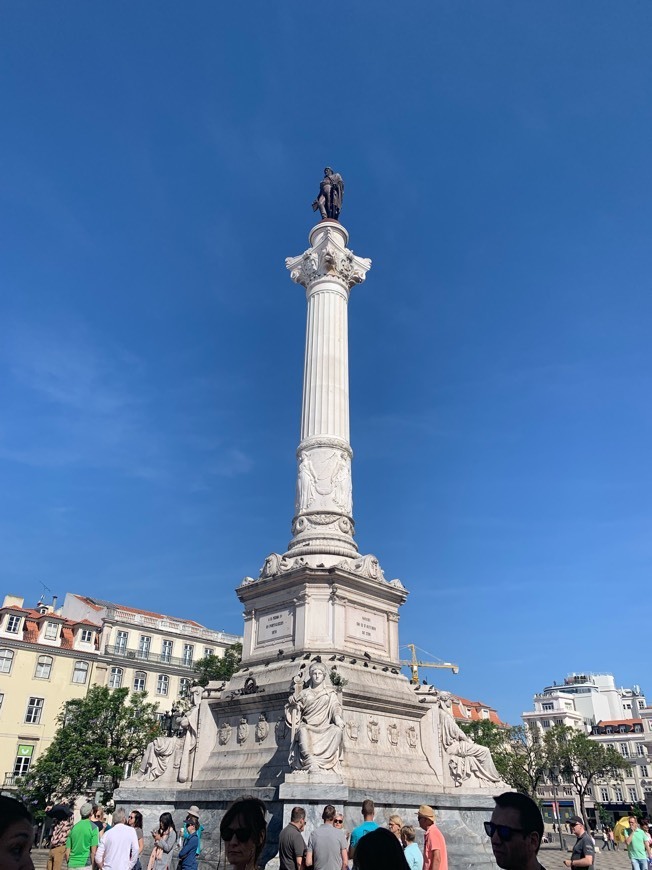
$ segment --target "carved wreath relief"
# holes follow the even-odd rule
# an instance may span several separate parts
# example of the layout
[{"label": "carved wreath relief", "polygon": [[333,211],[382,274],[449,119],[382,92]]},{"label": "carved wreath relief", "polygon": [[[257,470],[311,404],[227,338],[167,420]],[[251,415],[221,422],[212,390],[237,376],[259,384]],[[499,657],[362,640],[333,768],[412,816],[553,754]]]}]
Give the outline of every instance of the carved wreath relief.
[{"label": "carved wreath relief", "polygon": [[416,728],[413,726],[409,726],[406,731],[406,735],[408,746],[413,749],[417,748],[418,740],[418,734]]},{"label": "carved wreath relief", "polygon": [[358,741],[359,728],[358,724],[353,720],[349,720],[346,724],[346,733],[350,740],[354,741]]},{"label": "carved wreath relief", "polygon": [[369,738],[372,743],[378,743],[380,738],[380,728],[379,721],[371,717],[367,725],[367,731]]},{"label": "carved wreath relief", "polygon": [[246,717],[242,716],[238,725],[237,730],[237,742],[241,745],[245,743],[249,735],[249,725]]},{"label": "carved wreath relief", "polygon": [[396,746],[398,745],[400,732],[398,727],[396,723],[392,721],[387,727],[387,732],[389,741],[391,745]]}]

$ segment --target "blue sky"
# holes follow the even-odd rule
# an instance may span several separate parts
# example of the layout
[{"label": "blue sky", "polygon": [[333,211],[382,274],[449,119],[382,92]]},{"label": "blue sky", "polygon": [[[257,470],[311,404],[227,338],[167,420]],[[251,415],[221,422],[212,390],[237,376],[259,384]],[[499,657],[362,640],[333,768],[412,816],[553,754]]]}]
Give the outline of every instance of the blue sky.
[{"label": "blue sky", "polygon": [[0,523],[3,589],[36,601],[44,585],[59,596],[74,590],[198,619],[213,627],[240,633],[242,612],[233,587],[289,542],[299,424],[305,318],[304,294],[285,273],[284,258],[304,251],[314,218],[310,208],[324,165],[333,165],[347,180],[343,217],[355,252],[374,261],[366,283],[353,289],[350,305],[351,426],[354,460],[354,509],[360,550],[377,554],[389,578],[399,576],[411,593],[401,615],[401,641],[460,664],[460,676],[430,671],[429,679],[469,697],[485,699],[514,722],[540,688],[572,670],[614,671],[620,684],[645,683],[651,665],[646,633],[652,551],[650,358],[652,5],[648,3],[491,1],[350,4],[169,2],[48,4],[23,1],[0,9],[1,128]]}]

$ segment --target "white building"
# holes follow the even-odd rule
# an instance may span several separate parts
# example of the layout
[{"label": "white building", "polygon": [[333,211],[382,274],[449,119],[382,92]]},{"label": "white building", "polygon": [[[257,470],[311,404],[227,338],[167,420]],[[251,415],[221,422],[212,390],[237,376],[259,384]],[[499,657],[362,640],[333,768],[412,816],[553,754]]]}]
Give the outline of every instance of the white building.
[{"label": "white building", "polygon": [[[638,685],[631,688],[617,687],[612,674],[572,673],[561,683],[555,683],[534,696],[534,710],[522,714],[523,721],[531,728],[538,727],[543,733],[559,723],[583,730],[594,740],[616,748],[632,764],[621,780],[598,782],[593,785],[586,804],[589,821],[598,815],[594,804],[599,803],[615,818],[627,812],[632,803],[644,803],[647,790],[652,792],[652,758],[648,758],[651,745],[645,746],[646,739],[652,745],[652,715],[650,721],[650,731],[646,734],[644,722],[641,718],[646,707],[646,701]],[[539,786],[538,791],[545,820],[551,824],[558,815],[563,820],[579,812],[579,805],[570,784],[560,781],[553,783],[549,780]]]}]

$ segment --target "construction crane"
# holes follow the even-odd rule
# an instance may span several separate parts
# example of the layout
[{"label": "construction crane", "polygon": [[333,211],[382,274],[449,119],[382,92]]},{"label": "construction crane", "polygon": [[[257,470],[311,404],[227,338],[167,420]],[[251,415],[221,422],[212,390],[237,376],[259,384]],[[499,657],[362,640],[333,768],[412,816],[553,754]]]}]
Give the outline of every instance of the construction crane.
[{"label": "construction crane", "polygon": [[411,651],[411,660],[401,660],[400,663],[403,666],[409,667],[412,675],[410,681],[414,685],[419,685],[419,678],[418,667],[424,667],[447,669],[451,669],[453,674],[459,674],[459,666],[448,662],[433,662],[418,660],[416,653],[416,646],[413,644],[406,644],[407,648]]}]

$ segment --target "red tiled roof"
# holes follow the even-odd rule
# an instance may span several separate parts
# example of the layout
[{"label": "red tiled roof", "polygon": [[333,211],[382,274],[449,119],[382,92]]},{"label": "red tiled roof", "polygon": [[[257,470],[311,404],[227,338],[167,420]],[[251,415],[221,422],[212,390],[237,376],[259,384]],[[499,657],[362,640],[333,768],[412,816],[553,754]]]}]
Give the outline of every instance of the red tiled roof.
[{"label": "red tiled roof", "polygon": [[11,605],[6,605],[0,608],[0,612],[11,610],[12,611],[17,611],[23,613],[27,613],[31,611],[23,607],[17,605],[13,605],[9,604]]},{"label": "red tiled roof", "polygon": [[120,604],[107,602],[104,604],[99,604],[96,600],[86,596],[75,594],[77,598],[81,599],[95,609],[99,611],[109,604],[114,608],[128,612],[158,619],[165,619],[177,622],[181,622],[201,628],[205,627],[194,620],[171,616],[155,612],[140,609]]},{"label": "red tiled roof", "polygon": [[[499,726],[504,726],[507,724],[502,722],[496,710],[487,704],[479,701],[472,701],[460,696],[452,697],[452,710],[454,718],[464,721],[490,721]],[[482,710],[488,711],[488,717],[482,715]],[[462,707],[467,708],[463,711]],[[466,712],[469,710],[470,714]]]},{"label": "red tiled roof", "polygon": [[614,726],[625,725],[632,726],[636,724],[642,725],[642,719],[637,718],[635,719],[609,720],[601,720],[596,724],[599,726]]}]

